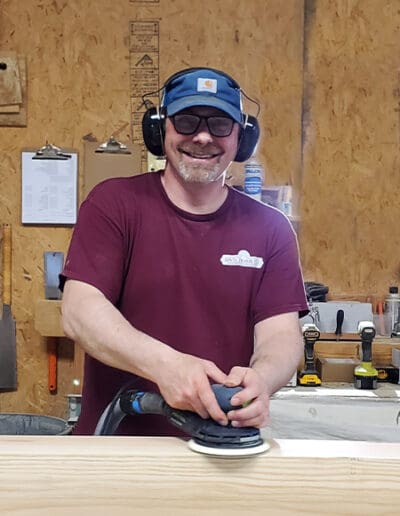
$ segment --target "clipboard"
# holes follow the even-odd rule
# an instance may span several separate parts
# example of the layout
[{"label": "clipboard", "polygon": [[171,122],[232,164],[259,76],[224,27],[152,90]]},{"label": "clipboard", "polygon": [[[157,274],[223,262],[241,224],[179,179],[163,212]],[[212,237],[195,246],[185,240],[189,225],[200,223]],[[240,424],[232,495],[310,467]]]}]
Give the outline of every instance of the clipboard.
[{"label": "clipboard", "polygon": [[78,196],[78,154],[77,150],[64,149],[71,157],[66,160],[48,160],[44,159],[38,160],[32,159],[37,150],[29,149],[23,149],[21,153],[21,167],[22,203],[21,216],[22,224],[41,225],[75,225],[77,218]]},{"label": "clipboard", "polygon": [[126,143],[127,150],[129,150],[131,154],[117,154],[95,153],[99,146],[99,142],[86,142],[84,144],[83,188],[83,200],[94,187],[94,186],[106,179],[113,177],[126,177],[141,174],[141,146],[133,143]]}]

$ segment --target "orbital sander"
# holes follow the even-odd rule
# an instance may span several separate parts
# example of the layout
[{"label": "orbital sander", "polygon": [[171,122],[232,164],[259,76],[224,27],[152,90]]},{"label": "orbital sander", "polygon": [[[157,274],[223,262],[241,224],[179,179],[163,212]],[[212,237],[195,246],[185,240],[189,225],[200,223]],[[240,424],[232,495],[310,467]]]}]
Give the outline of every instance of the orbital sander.
[{"label": "orbital sander", "polygon": [[[104,411],[96,427],[95,435],[113,435],[124,417],[128,415],[132,416],[142,414],[156,414],[165,416],[170,423],[184,432],[190,437],[188,444],[191,450],[204,454],[223,457],[246,457],[262,453],[269,449],[268,443],[264,442],[258,428],[252,427],[235,428],[229,423],[226,427],[219,424],[211,418],[204,419],[194,412],[176,409],[168,405],[160,394],[152,392],[145,392],[134,389],[129,389],[120,393],[114,401]],[[214,383],[211,387],[222,410],[226,413],[239,407],[232,406],[230,400],[243,387],[228,387]]]}]

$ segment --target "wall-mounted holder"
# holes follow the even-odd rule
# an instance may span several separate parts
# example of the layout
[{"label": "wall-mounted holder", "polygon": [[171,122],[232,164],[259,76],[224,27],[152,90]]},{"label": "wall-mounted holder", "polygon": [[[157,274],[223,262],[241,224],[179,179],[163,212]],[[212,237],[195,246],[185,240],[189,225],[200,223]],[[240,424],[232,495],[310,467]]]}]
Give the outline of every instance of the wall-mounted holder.
[{"label": "wall-mounted holder", "polygon": [[26,105],[27,101],[26,88],[26,65],[25,58],[21,56],[17,56],[16,52],[0,52],[0,126],[8,126],[25,127],[27,124],[27,112]]},{"label": "wall-mounted holder", "polygon": [[75,424],[77,421],[80,415],[81,409],[81,395],[79,394],[68,394],[67,397],[68,405],[68,409],[67,418],[68,424]]},{"label": "wall-mounted holder", "polygon": [[71,159],[72,155],[66,153],[60,148],[52,144],[46,143],[44,146],[38,149],[32,159],[51,160],[66,160]]},{"label": "wall-mounted holder", "polygon": [[122,154],[131,154],[131,151],[126,147],[128,146],[118,141],[112,136],[111,136],[108,141],[105,142],[99,145],[99,147],[94,151],[97,153]]}]

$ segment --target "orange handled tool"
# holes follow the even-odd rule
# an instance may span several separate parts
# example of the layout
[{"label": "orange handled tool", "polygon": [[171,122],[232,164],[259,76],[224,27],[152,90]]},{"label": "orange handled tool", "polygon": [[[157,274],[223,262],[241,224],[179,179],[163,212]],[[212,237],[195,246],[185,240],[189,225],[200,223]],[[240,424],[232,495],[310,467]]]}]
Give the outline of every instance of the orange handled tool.
[{"label": "orange handled tool", "polygon": [[47,337],[48,364],[48,388],[51,393],[55,393],[57,390],[57,343],[58,337]]}]

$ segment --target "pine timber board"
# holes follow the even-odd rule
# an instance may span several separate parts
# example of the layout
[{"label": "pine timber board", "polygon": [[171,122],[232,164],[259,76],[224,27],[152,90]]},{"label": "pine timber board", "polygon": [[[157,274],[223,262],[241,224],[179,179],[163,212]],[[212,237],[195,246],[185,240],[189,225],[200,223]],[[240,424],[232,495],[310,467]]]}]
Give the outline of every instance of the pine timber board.
[{"label": "pine timber board", "polygon": [[[361,342],[351,341],[320,341],[315,344],[314,350],[316,355],[322,358],[360,358],[360,352]],[[395,347],[400,348],[400,339],[389,339],[376,339],[372,345],[372,359],[375,364],[383,365],[391,363],[392,355],[392,348]]]},{"label": "pine timber board", "polygon": [[319,516],[395,514],[400,504],[400,444],[336,441],[313,441],[283,440],[271,441],[272,448],[263,455],[245,459],[210,458],[190,451],[184,441],[174,438],[38,436],[26,437],[14,437],[2,436],[0,440],[0,514],[37,516],[82,514],[99,516],[117,513],[126,514],[186,516],[190,514],[203,515],[234,515],[261,514],[282,515],[305,514]]}]

